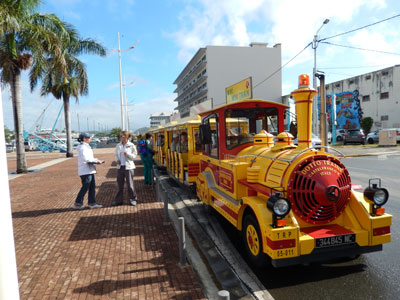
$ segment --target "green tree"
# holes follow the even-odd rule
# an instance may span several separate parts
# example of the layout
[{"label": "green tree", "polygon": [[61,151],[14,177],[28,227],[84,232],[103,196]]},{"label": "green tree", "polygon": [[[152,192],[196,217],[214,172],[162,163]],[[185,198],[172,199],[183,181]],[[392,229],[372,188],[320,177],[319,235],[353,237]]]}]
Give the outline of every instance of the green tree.
[{"label": "green tree", "polygon": [[51,14],[46,15],[37,13],[36,10],[40,3],[40,0],[0,0],[0,65],[1,71],[0,75],[2,83],[10,86],[12,100],[17,159],[17,173],[22,173],[27,172],[27,167],[25,155],[22,116],[21,71],[26,70],[44,60],[50,52],[57,60],[61,59],[60,37],[65,33],[61,24],[56,16]]},{"label": "green tree", "polygon": [[10,130],[9,130],[7,126],[4,126],[4,131],[6,142],[9,143],[13,137],[14,133]]},{"label": "green tree", "polygon": [[122,131],[121,128],[115,128],[111,129],[111,131],[109,135],[111,137],[115,137],[119,138],[121,131]]},{"label": "green tree", "polygon": [[31,89],[33,89],[41,78],[43,82],[41,89],[41,95],[46,95],[51,93],[58,100],[62,99],[64,107],[64,114],[67,142],[67,150],[66,157],[73,157],[73,150],[70,121],[70,103],[69,99],[73,96],[78,104],[80,95],[88,95],[88,79],[85,65],[76,57],[82,54],[94,54],[102,56],[106,56],[106,50],[103,46],[92,39],[82,39],[73,26],[63,21],[63,26],[67,29],[68,35],[62,37],[62,58],[61,62],[55,55],[46,60],[48,61],[43,61],[41,65],[32,69],[31,76]]},{"label": "green tree", "polygon": [[372,127],[373,123],[373,119],[370,117],[365,117],[367,118],[363,118],[360,125],[363,130],[364,130],[366,136],[369,132],[370,134],[370,131]]}]

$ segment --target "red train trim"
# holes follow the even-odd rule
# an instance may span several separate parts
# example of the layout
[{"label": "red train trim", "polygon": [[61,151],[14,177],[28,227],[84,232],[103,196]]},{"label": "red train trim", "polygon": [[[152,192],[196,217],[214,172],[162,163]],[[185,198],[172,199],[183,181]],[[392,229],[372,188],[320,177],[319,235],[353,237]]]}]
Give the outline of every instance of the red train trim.
[{"label": "red train trim", "polygon": [[373,236],[377,236],[386,234],[390,233],[390,226],[385,226],[387,227],[374,228],[373,231]]},{"label": "red train trim", "polygon": [[214,201],[214,204],[221,208],[223,210],[227,213],[233,218],[236,220],[238,219],[238,214],[232,210],[221,201],[213,197]]},{"label": "red train trim", "polygon": [[245,180],[247,179],[241,179],[237,182],[249,188],[250,189],[260,193],[269,197],[271,194],[271,189],[260,184],[256,183],[249,183]]},{"label": "red train trim", "polygon": [[354,233],[354,232],[347,229],[339,225],[335,224],[333,225],[322,226],[314,227],[302,228],[302,232],[306,233],[312,237],[315,238],[319,238],[328,237],[332,236],[349,234]]},{"label": "red train trim", "polygon": [[266,238],[267,246],[273,250],[280,250],[286,248],[294,248],[296,245],[296,240],[294,239],[283,240],[273,241],[267,237]]}]

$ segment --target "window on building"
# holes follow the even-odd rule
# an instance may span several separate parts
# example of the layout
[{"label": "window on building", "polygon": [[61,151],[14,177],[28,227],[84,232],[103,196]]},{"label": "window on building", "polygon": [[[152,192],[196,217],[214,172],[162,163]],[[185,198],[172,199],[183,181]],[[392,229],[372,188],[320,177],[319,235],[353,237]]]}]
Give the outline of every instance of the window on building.
[{"label": "window on building", "polygon": [[349,84],[353,84],[354,82],[354,80],[349,80]]},{"label": "window on building", "polygon": [[328,84],[324,87],[327,89],[329,89],[329,84]]},{"label": "window on building", "polygon": [[336,83],[338,84],[335,84],[335,87],[340,87],[340,83]]},{"label": "window on building", "polygon": [[366,80],[370,80],[371,79],[371,75],[366,75],[365,78]]},{"label": "window on building", "polygon": [[389,120],[389,116],[388,115],[384,115],[382,116],[381,117],[381,121],[388,121]]},{"label": "window on building", "polygon": [[388,71],[384,71],[383,73],[382,71],[382,76],[387,76],[388,75]]},{"label": "window on building", "polygon": [[380,94],[380,99],[385,99],[389,98],[389,93],[388,92],[384,92]]},{"label": "window on building", "polygon": [[370,95],[363,95],[362,97],[362,101],[365,102],[370,101]]}]

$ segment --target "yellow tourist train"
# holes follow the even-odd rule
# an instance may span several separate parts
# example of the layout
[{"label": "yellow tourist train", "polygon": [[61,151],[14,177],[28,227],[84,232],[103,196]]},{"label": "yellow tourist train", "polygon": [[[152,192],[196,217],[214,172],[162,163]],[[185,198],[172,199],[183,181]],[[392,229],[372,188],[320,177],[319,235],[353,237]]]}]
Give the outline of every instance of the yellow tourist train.
[{"label": "yellow tourist train", "polygon": [[[230,103],[200,114],[201,119],[175,124],[153,130],[157,151],[155,160],[158,165],[166,167],[170,174],[182,183],[194,189],[198,198],[206,205],[213,208],[232,224],[241,234],[246,251],[251,262],[258,267],[269,263],[278,267],[342,257],[353,257],[360,254],[382,250],[382,245],[391,241],[390,229],[392,216],[385,212],[384,206],[389,196],[388,191],[382,187],[379,179],[371,179],[363,193],[353,190],[349,173],[339,158],[322,147],[316,150],[311,144],[312,100],[317,91],[309,87],[308,75],[300,75],[299,88],[291,93],[296,105],[298,146],[294,144],[292,135],[284,130],[284,118],[287,105],[263,100],[251,99]],[[178,142],[185,143],[187,134],[187,146],[177,151],[173,144],[173,139],[178,137]]]}]

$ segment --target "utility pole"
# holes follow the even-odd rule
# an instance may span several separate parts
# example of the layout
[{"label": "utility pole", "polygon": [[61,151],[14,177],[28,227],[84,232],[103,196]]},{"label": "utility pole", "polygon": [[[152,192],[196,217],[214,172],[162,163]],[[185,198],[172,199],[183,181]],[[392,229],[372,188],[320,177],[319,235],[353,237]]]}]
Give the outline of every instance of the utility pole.
[{"label": "utility pole", "polygon": [[[312,47],[314,50],[314,58],[313,79],[313,87],[316,91],[317,89],[317,84],[316,77],[317,71],[316,58],[318,42],[319,42],[318,38],[318,34],[322,27],[330,21],[329,19],[325,19],[320,27],[314,36]],[[316,134],[318,133],[318,105],[317,101],[318,97],[318,94],[314,96],[313,103],[313,114],[312,127],[312,131],[315,135]]]}]

